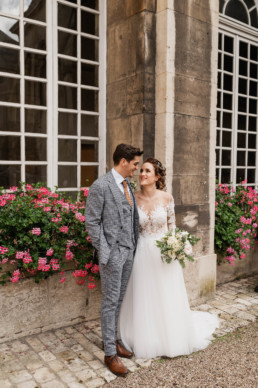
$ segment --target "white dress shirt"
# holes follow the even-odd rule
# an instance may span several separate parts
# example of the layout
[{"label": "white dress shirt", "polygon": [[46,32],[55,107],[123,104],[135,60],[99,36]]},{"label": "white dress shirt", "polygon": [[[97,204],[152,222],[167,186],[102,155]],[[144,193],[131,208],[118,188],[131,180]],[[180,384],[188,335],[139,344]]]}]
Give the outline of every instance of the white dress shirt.
[{"label": "white dress shirt", "polygon": [[[116,182],[116,183],[123,194],[125,194],[124,189],[123,183],[122,182],[126,179],[118,173],[113,167],[111,171]],[[128,187],[129,194],[131,198],[131,196],[130,189]]]}]

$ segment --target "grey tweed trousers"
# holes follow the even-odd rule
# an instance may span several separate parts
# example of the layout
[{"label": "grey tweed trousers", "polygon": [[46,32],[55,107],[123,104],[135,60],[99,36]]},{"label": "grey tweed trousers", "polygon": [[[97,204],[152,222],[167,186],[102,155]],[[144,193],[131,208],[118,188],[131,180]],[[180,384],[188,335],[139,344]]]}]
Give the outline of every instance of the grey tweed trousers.
[{"label": "grey tweed trousers", "polygon": [[104,344],[104,351],[106,356],[110,356],[116,354],[116,346],[115,342],[118,338],[117,327],[118,329],[118,321],[120,309],[132,269],[134,254],[134,249],[132,249],[118,245],[116,249],[106,265],[99,264],[101,280],[102,290],[101,324],[102,326],[102,336]]}]

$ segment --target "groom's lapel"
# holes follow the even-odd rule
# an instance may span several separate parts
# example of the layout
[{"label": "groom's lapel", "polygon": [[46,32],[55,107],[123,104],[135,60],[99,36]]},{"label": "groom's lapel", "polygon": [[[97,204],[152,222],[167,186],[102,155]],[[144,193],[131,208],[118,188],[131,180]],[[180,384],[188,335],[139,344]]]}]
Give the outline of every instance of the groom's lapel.
[{"label": "groom's lapel", "polygon": [[116,204],[120,215],[121,220],[123,223],[123,212],[122,197],[120,189],[119,189],[111,171],[107,174],[108,182],[108,184],[110,189],[112,193]]}]

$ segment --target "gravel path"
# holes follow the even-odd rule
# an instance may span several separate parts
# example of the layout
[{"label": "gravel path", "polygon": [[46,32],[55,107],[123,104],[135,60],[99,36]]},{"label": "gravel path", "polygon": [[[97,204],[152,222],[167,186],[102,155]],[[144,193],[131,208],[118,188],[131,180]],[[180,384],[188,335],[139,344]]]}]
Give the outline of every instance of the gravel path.
[{"label": "gravel path", "polygon": [[210,346],[203,351],[197,352],[187,356],[178,357],[173,359],[163,359],[155,360],[149,367],[130,374],[125,378],[118,378],[112,382],[103,386],[106,388],[134,387],[159,388],[171,387],[186,388],[220,387],[227,388],[258,388],[258,321],[237,330],[222,337],[218,337]]}]

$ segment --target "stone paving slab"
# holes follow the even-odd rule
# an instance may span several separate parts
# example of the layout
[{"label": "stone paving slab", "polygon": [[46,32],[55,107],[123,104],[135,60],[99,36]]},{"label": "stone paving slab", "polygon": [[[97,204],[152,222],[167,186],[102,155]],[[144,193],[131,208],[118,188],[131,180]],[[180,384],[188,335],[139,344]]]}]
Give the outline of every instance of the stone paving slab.
[{"label": "stone paving slab", "polygon": [[[116,377],[105,366],[103,362],[104,353],[101,348],[101,329],[99,320],[95,320],[26,337],[13,341],[0,344],[0,388],[94,388],[101,387],[106,383],[113,381]],[[214,337],[220,337],[240,327],[247,326],[256,320],[258,315],[258,293],[254,293],[254,288],[258,283],[258,275],[239,280],[218,286],[214,299],[194,308],[195,310],[212,312],[220,317],[220,327],[215,331]],[[125,364],[131,373],[150,365],[153,360],[138,360],[134,358],[130,360],[123,359]]]}]

